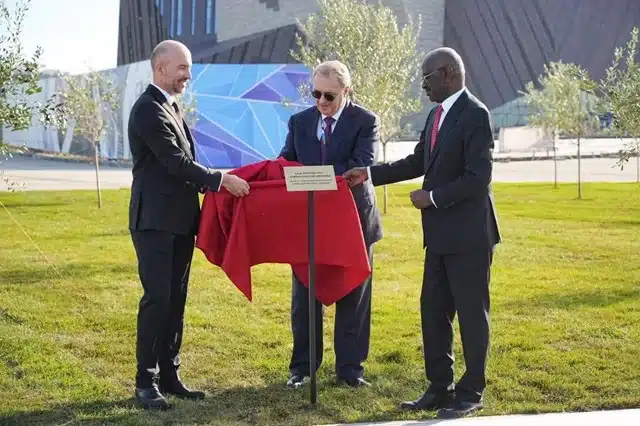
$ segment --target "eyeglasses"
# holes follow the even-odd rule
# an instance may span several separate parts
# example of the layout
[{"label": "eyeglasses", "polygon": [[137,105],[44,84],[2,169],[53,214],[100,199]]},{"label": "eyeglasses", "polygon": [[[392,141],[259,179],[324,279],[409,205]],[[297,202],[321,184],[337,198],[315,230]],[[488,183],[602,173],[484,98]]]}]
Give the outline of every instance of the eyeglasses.
[{"label": "eyeglasses", "polygon": [[312,96],[316,99],[320,99],[324,94],[324,98],[329,102],[333,102],[337,96],[337,94],[328,92],[322,92],[318,90],[312,90]]},{"label": "eyeglasses", "polygon": [[425,83],[428,78],[438,72],[447,67],[445,66],[438,68],[430,73],[422,76],[422,82]]}]

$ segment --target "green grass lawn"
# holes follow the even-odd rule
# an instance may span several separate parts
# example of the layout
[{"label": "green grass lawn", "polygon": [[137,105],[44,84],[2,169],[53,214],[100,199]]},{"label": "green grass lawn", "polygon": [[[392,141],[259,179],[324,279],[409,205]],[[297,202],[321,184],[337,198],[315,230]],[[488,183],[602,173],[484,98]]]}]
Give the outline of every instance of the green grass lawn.
[{"label": "green grass lawn", "polygon": [[[401,400],[418,397],[426,387],[422,357],[419,310],[423,257],[419,213],[408,203],[408,193],[415,185],[390,186],[389,213],[384,216],[385,238],[376,246],[371,350],[365,376],[373,382],[371,389],[353,389],[336,385],[333,373],[333,307],[328,307],[325,322],[325,362],[319,374],[318,407],[309,409],[307,392],[286,390],[287,368],[292,344],[289,325],[290,275],[287,265],[263,265],[253,268],[254,302],[250,304],[217,268],[207,263],[201,252],[196,251],[186,314],[182,376],[188,385],[208,392],[205,402],[184,402],[172,399],[174,410],[159,413],[140,410],[133,403],[136,312],[141,291],[133,248],[127,230],[128,190],[103,192],[104,209],[98,210],[94,191],[0,194],[0,230],[0,424],[149,424],[282,425],[429,418],[431,413],[403,414],[395,408]],[[585,184],[583,200],[576,200],[575,184],[553,190],[550,185],[496,185],[494,189],[504,241],[496,252],[492,280],[492,339],[484,415],[640,407],[640,187],[635,184]],[[459,342],[456,336],[457,376],[464,368]],[[9,211],[31,238],[13,221]]]}]

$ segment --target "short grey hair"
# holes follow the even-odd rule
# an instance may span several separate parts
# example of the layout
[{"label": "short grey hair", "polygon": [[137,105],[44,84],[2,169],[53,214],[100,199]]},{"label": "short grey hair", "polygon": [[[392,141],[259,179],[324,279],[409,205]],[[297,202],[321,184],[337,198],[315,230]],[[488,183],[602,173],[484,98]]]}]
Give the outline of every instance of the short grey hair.
[{"label": "short grey hair", "polygon": [[336,78],[343,88],[350,88],[352,83],[350,73],[346,65],[341,62],[337,60],[332,60],[323,62],[315,67],[313,71],[312,77],[315,78],[315,76],[319,74],[327,78],[334,77]]}]

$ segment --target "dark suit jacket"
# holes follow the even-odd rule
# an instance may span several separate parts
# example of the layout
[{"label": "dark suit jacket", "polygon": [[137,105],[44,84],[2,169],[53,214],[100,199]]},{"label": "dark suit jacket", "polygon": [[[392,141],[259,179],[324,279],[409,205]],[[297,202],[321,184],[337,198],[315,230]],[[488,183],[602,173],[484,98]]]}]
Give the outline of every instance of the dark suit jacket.
[{"label": "dark suit jacket", "polygon": [[133,231],[138,230],[161,230],[183,235],[192,235],[196,233],[200,215],[199,190],[205,188],[218,191],[223,176],[219,173],[194,162],[193,140],[188,126],[178,115],[162,93],[151,84],[132,107],[128,125],[128,134],[133,163],[133,177],[129,213],[129,229]]},{"label": "dark suit jacket", "polygon": [[[336,175],[341,175],[346,171],[354,167],[363,167],[375,164],[375,145],[379,143],[379,119],[374,113],[348,100],[332,132],[331,141],[327,146],[326,163],[333,165]],[[314,106],[291,116],[288,125],[288,134],[280,156],[291,161],[296,161],[305,165],[320,165],[322,160],[320,142],[317,136],[317,126],[321,116],[318,108]],[[370,245],[382,239],[382,225],[379,211],[377,207],[376,194],[372,184],[368,183],[351,190],[357,207],[366,245]]]},{"label": "dark suit jacket", "polygon": [[494,141],[491,129],[490,115],[485,105],[465,90],[456,101],[446,115],[438,134],[433,152],[429,154],[430,139],[436,108],[431,111],[413,154],[393,163],[375,166],[370,169],[371,179],[376,186],[417,178],[424,175],[422,189],[433,192],[433,199],[437,207],[431,206],[422,210],[423,238],[424,246],[435,253],[448,254],[478,249],[491,249],[500,241],[500,237],[491,186]]}]

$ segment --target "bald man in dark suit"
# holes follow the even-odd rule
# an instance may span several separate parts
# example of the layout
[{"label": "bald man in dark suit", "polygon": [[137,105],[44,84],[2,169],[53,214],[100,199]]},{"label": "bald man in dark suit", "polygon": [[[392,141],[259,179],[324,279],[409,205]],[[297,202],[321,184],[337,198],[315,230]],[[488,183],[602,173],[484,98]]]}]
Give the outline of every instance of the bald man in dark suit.
[{"label": "bald man in dark suit", "polygon": [[[491,187],[493,138],[489,113],[486,107],[465,88],[465,74],[463,60],[452,48],[440,48],[429,53],[422,64],[422,86],[430,100],[438,104],[430,113],[413,154],[396,162],[364,168],[355,168],[343,174],[354,187],[370,179],[375,186],[424,177],[422,188],[409,194],[414,207],[421,210],[424,246],[426,250],[422,292],[420,303],[425,367],[430,386],[418,400],[402,402],[400,408],[410,410],[438,410],[439,418],[452,418],[470,415],[483,408],[482,397],[486,384],[485,374],[489,344],[489,280],[494,248],[501,240]],[[466,371],[458,382],[454,384],[453,357],[453,320],[458,314]]]}]

